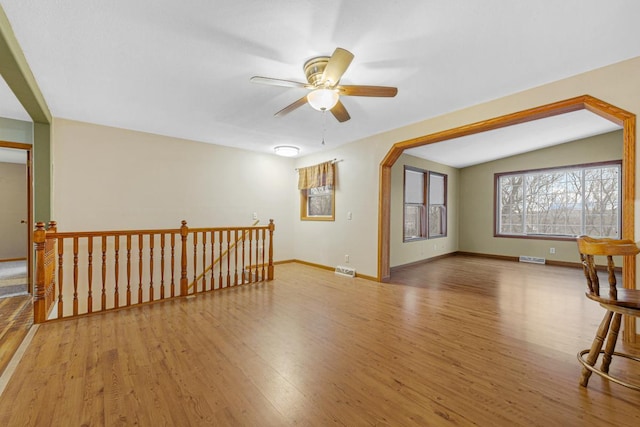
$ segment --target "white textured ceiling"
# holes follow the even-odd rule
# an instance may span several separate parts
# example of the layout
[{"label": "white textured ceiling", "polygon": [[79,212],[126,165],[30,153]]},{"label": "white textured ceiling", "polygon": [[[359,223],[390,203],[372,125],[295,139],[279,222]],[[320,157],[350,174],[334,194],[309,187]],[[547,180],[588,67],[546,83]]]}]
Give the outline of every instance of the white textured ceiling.
[{"label": "white textured ceiling", "polygon": [[461,168],[527,152],[621,129],[618,125],[586,110],[580,110],[569,113],[480,133],[406,150],[406,154],[427,159],[454,167]]},{"label": "white textured ceiling", "polygon": [[[640,55],[640,0],[549,0],[527,1],[495,0],[392,0],[344,1],[276,0],[267,1],[145,0],[82,0],[50,1],[0,0],[53,116],[266,152],[281,144],[300,146],[302,155],[344,144],[358,139]],[[304,89],[265,86],[248,82],[253,75],[304,81],[302,64],[311,57],[331,54],[338,45],[356,54],[341,83],[395,86],[400,90],[395,98],[342,98],[352,118],[344,124],[322,114],[306,106],[278,119],[272,114],[306,94]],[[26,114],[5,88],[0,88],[0,116],[27,119]],[[326,125],[325,146],[319,144]]]}]

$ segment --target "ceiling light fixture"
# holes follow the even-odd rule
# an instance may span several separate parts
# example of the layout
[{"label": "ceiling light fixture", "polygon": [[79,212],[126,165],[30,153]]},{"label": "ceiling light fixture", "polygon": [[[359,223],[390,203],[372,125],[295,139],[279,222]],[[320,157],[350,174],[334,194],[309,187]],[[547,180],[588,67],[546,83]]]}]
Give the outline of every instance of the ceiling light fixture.
[{"label": "ceiling light fixture", "polygon": [[310,105],[315,109],[319,111],[323,111],[330,110],[336,105],[339,99],[339,95],[337,91],[330,89],[321,88],[311,91],[307,96],[307,100]]},{"label": "ceiling light fixture", "polygon": [[299,151],[299,148],[295,146],[291,146],[283,145],[281,146],[277,146],[273,149],[277,155],[288,157],[292,157],[298,155]]}]

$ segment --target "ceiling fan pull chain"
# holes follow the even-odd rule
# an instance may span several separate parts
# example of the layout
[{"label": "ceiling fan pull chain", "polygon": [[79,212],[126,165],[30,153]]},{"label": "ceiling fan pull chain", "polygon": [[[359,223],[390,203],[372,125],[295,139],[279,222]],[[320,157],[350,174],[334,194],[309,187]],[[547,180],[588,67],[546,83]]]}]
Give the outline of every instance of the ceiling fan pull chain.
[{"label": "ceiling fan pull chain", "polygon": [[327,120],[326,117],[326,110],[322,110],[323,122],[322,137],[322,141],[321,145],[325,145],[325,141],[326,125]]}]

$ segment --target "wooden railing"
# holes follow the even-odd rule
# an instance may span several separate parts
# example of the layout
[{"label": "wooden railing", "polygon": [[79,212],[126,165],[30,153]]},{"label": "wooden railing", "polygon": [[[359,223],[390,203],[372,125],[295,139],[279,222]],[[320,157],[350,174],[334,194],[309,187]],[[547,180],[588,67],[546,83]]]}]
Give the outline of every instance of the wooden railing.
[{"label": "wooden railing", "polygon": [[[34,322],[41,323],[52,318],[64,318],[105,311],[245,284],[273,279],[273,241],[274,223],[271,219],[268,226],[197,228],[189,228],[184,220],[180,228],[173,229],[75,232],[57,232],[56,222],[51,222],[46,230],[44,223],[37,223],[34,236],[36,270],[34,292]],[[52,316],[55,307],[58,311]],[[189,277],[193,278],[190,286]]]}]

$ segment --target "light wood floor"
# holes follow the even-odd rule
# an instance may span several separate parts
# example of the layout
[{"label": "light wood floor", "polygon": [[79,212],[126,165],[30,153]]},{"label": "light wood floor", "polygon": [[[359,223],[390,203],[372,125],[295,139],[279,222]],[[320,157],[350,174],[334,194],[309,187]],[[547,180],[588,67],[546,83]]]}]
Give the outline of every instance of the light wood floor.
[{"label": "light wood floor", "polygon": [[16,351],[27,334],[30,328],[33,324],[33,308],[31,295],[21,295],[19,296],[0,298],[0,374],[2,374]]},{"label": "light wood floor", "polygon": [[[578,385],[580,368],[574,354],[589,345],[604,311],[585,297],[582,271],[561,267],[520,264],[514,262],[455,256],[394,273],[394,283],[384,284],[336,276],[331,272],[297,264],[277,265],[275,281],[119,312],[41,325],[0,400],[0,426],[29,425],[94,426],[107,425],[214,425],[281,426],[285,425],[494,426],[640,426],[640,394],[593,376],[587,390]],[[626,373],[639,381],[640,371]],[[612,370],[627,369],[619,363]]]}]

